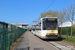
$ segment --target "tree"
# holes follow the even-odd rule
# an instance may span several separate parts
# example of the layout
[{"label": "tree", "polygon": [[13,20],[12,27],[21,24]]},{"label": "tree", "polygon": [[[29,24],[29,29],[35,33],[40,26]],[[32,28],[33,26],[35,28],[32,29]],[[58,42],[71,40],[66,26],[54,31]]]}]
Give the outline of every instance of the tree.
[{"label": "tree", "polygon": [[72,4],[71,7],[67,8],[67,12],[66,15],[67,13],[67,18],[71,23],[72,27],[71,25],[71,39],[72,37],[72,28],[74,19],[75,11],[74,13],[75,9],[75,3],[72,7]]},{"label": "tree", "polygon": [[41,13],[41,18],[48,16],[48,15],[52,17],[58,17],[56,16],[60,13],[58,11],[54,11],[50,10],[49,11]]},{"label": "tree", "polygon": [[67,21],[66,14],[66,9],[63,9],[63,11],[60,10],[60,14],[58,16],[58,21],[60,26],[61,24],[61,29],[60,38],[62,35],[62,23],[66,21]]}]

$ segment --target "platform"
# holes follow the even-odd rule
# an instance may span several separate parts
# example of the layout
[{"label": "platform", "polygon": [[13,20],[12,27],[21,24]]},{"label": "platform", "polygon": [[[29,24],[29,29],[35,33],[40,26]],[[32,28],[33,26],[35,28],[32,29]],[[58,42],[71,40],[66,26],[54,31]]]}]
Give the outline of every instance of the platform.
[{"label": "platform", "polygon": [[27,31],[23,36],[19,44],[16,46],[15,50],[56,50],[58,49],[53,46],[44,41],[37,37],[32,34],[31,32]]}]

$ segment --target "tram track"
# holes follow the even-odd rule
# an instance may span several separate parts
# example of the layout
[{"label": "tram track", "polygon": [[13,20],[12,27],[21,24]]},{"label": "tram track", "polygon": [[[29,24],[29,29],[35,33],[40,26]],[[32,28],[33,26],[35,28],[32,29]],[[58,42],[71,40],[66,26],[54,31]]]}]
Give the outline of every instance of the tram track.
[{"label": "tram track", "polygon": [[56,41],[57,43],[69,48],[71,48],[71,50],[74,50],[73,46],[67,46],[58,42],[59,41]]},{"label": "tram track", "polygon": [[54,47],[58,49],[56,50],[74,50],[74,49],[67,46],[60,43],[58,43],[63,41],[53,40],[49,41],[51,40],[47,40],[39,39],[39,36],[38,38],[39,40],[43,42],[48,44],[49,45],[53,46]]},{"label": "tram track", "polygon": [[56,47],[57,49],[62,50],[74,50],[74,49],[66,46],[60,43],[52,41],[47,41],[48,43]]},{"label": "tram track", "polygon": [[[72,45],[69,46],[69,44],[68,45],[64,45],[64,44],[68,44],[59,39],[59,40],[47,40],[47,39],[42,39],[38,37],[37,39],[40,40],[40,42],[46,43],[47,45],[53,46],[54,48],[56,48],[57,50],[74,50],[75,49],[70,47]],[[62,43],[63,42],[63,43]],[[69,47],[68,46],[69,46]]]}]

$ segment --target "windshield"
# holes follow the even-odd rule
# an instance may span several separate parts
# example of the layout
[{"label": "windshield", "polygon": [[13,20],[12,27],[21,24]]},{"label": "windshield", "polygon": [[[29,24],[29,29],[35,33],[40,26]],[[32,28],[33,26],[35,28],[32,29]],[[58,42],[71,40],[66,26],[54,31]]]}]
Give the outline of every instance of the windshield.
[{"label": "windshield", "polygon": [[47,18],[43,19],[43,30],[56,30],[57,26],[57,19],[45,19]]}]

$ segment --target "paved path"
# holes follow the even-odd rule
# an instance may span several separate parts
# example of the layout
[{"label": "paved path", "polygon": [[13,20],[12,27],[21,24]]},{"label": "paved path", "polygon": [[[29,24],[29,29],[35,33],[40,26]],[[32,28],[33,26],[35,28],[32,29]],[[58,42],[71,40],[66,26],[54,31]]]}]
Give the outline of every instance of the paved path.
[{"label": "paved path", "polygon": [[22,39],[18,45],[16,46],[15,50],[57,50],[57,48],[56,48],[45,41],[44,41],[37,37],[32,34],[31,32],[27,31],[22,38]]}]

